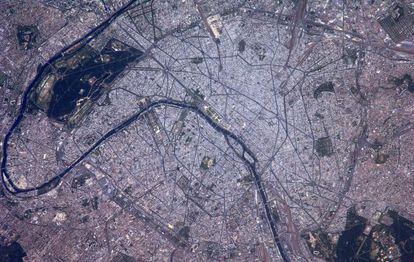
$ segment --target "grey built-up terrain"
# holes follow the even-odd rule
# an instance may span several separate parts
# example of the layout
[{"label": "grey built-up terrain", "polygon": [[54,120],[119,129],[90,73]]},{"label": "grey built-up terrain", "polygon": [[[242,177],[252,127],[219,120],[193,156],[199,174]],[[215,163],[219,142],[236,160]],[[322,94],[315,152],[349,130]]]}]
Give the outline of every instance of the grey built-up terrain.
[{"label": "grey built-up terrain", "polygon": [[414,0],[196,0],[0,0],[0,151],[2,184],[0,190],[0,262],[26,261],[312,261],[414,261]]}]

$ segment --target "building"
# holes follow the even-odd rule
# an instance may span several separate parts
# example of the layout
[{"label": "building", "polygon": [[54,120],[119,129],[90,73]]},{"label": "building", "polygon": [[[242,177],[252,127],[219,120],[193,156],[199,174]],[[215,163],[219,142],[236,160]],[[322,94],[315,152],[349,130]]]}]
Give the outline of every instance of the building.
[{"label": "building", "polygon": [[379,18],[378,22],[393,41],[397,43],[407,39],[414,35],[414,15],[412,10],[408,6],[401,2],[396,2],[389,8],[385,15]]}]

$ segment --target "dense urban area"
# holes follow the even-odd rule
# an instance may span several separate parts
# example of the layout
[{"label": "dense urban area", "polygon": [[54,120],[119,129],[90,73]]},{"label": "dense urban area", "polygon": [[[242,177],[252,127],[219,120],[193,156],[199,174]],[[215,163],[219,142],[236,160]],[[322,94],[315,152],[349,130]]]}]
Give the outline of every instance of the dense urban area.
[{"label": "dense urban area", "polygon": [[410,0],[38,0],[0,0],[0,154],[2,183],[0,189],[0,261],[111,261],[396,261],[409,262],[414,259],[414,1]]}]

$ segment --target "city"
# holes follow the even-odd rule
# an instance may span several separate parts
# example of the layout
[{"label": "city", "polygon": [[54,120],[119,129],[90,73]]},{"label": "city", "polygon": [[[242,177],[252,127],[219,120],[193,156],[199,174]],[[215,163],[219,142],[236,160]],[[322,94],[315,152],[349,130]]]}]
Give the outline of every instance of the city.
[{"label": "city", "polygon": [[95,0],[57,1],[40,0],[29,2],[4,1],[0,3],[0,47],[0,133],[2,186],[0,192],[0,261],[411,261],[414,256],[414,106],[414,2],[363,0],[342,1],[320,0],[251,1],[151,0]]}]

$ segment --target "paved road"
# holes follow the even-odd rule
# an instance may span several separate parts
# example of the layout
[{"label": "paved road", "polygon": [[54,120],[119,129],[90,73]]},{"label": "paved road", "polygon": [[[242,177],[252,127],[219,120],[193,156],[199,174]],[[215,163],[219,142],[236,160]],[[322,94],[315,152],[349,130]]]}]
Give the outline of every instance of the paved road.
[{"label": "paved road", "polygon": [[22,101],[17,117],[8,131],[3,141],[3,158],[1,164],[1,170],[3,187],[11,194],[16,196],[25,195],[25,193],[35,193],[39,195],[46,193],[57,186],[63,177],[92,153],[97,148],[108,139],[129,126],[150,110],[160,106],[169,106],[183,109],[187,109],[197,114],[206,120],[215,130],[223,135],[231,147],[230,139],[242,148],[242,153],[233,148],[238,156],[244,161],[254,178],[256,186],[264,206],[266,216],[270,226],[275,243],[284,261],[289,261],[280,242],[275,223],[268,202],[267,196],[261,180],[261,176],[257,171],[257,160],[254,154],[242,140],[233,133],[217,124],[205,113],[195,105],[175,100],[167,99],[155,101],[140,110],[123,122],[109,131],[77,159],[73,162],[65,169],[46,182],[36,187],[24,188],[19,188],[10,177],[7,169],[8,149],[10,139],[13,134],[23,119],[29,100],[29,95],[31,91],[41,80],[44,75],[48,73],[51,69],[50,65],[67,53],[70,48],[74,47],[79,48],[84,46],[94,39],[101,33],[118,17],[128,10],[129,7],[137,1],[133,0],[127,4],[98,26],[81,38],[62,50],[47,61],[40,69],[37,75],[28,87],[23,94]]},{"label": "paved road", "polygon": [[21,103],[17,117],[7,132],[3,141],[3,149],[2,147],[3,158],[1,164],[1,168],[2,182],[5,188],[8,192],[13,194],[33,191],[38,189],[26,190],[18,188],[14,182],[10,178],[7,168],[7,160],[8,156],[7,152],[10,140],[12,135],[23,119],[24,114],[27,108],[30,93],[42,79],[44,75],[51,71],[51,64],[69,52],[71,48],[80,48],[86,45],[99,35],[113,22],[130,8],[137,0],[132,0],[100,24],[85,35],[60,51],[51,58],[42,66],[40,68],[35,78],[27,88],[23,94]]}]

